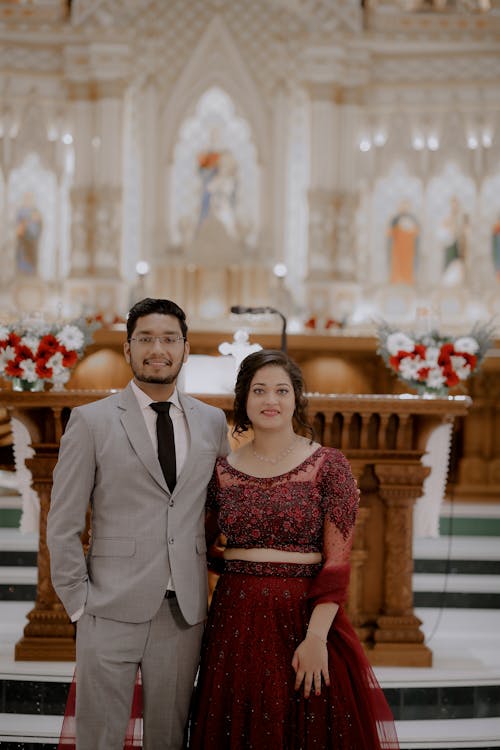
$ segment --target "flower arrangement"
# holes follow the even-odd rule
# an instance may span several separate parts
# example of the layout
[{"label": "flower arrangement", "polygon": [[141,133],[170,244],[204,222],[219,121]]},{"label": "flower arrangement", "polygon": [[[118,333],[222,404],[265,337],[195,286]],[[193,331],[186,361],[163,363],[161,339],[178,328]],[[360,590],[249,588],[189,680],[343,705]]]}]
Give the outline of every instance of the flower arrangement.
[{"label": "flower arrangement", "polygon": [[379,343],[378,353],[382,356],[388,368],[396,374],[402,381],[422,394],[439,395],[447,395],[449,389],[462,383],[477,370],[490,344],[493,333],[491,324],[476,324],[468,335],[455,337],[442,334],[434,330],[422,334],[408,333],[393,328],[383,321],[378,325],[377,332]]},{"label": "flower arrangement", "polygon": [[100,325],[96,323],[88,323],[82,318],[65,323],[49,323],[38,317],[26,318],[8,325],[0,325],[0,376],[13,382],[16,390],[43,390],[45,383],[51,383],[54,389],[62,389],[70,377],[70,372],[92,339],[92,333]]}]

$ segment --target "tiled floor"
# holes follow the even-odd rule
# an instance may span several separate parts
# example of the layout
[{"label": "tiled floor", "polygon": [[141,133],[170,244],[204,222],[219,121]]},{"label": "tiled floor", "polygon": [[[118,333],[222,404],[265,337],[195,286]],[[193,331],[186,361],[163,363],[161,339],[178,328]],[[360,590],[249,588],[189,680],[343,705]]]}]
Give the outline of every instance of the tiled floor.
[{"label": "tiled floor", "polygon": [[[460,714],[469,709],[474,698],[481,700],[480,688],[492,688],[497,706],[500,699],[500,611],[444,611],[427,610],[416,612],[423,621],[424,633],[432,636],[429,643],[434,655],[433,668],[377,668],[376,673],[384,689],[391,693],[397,691],[407,716],[420,715],[427,709],[432,712],[437,693],[434,688],[438,687],[441,695],[444,688],[451,688],[445,696],[444,705],[451,704],[456,719],[407,719],[396,722],[402,748],[448,748],[453,737],[453,747],[500,747],[500,717],[493,717],[461,719]],[[31,604],[23,602],[2,602],[0,606],[0,681],[8,679],[11,693],[16,693],[12,686],[13,681],[69,682],[73,673],[73,664],[62,662],[15,662],[13,658],[14,645],[20,636]],[[26,715],[0,712],[0,736],[2,743],[9,737],[19,737],[19,732],[32,741],[55,742],[61,723],[61,716]],[[490,690],[484,690],[486,696],[490,694]]]},{"label": "tiled floor", "polygon": [[[422,621],[427,644],[433,652],[434,662],[432,668],[376,668],[376,673],[389,698],[395,714],[402,749],[488,748],[500,748],[500,607],[482,608],[417,606],[416,614]],[[72,676],[74,664],[62,662],[15,662],[13,658],[15,643],[21,636],[33,600],[15,600],[16,592],[33,590],[36,583],[36,571],[31,556],[37,545],[36,535],[20,535],[16,529],[0,529],[0,587],[12,587],[13,598],[5,597],[0,603],[0,750],[15,748],[53,750],[59,731],[66,687]],[[458,536],[453,538],[415,540],[415,558],[422,561],[421,572],[414,573],[415,592],[426,597],[446,591],[462,596],[480,594],[485,597],[500,596],[500,542],[499,538]],[[458,572],[445,576],[443,571],[449,569],[449,557]],[[13,713],[13,707],[19,693],[19,708]],[[43,715],[43,708],[54,715]]]}]

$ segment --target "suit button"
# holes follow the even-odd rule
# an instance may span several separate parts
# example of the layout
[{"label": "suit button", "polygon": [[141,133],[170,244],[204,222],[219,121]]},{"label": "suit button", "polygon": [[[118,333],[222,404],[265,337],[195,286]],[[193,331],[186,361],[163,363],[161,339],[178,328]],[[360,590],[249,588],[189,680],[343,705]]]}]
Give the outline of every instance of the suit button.
[{"label": "suit button", "polygon": [[174,501],[172,500],[170,500],[169,505],[169,507],[173,507],[174,505]]},{"label": "suit button", "polygon": [[174,539],[173,538],[169,538],[168,542],[171,546],[174,542]]}]

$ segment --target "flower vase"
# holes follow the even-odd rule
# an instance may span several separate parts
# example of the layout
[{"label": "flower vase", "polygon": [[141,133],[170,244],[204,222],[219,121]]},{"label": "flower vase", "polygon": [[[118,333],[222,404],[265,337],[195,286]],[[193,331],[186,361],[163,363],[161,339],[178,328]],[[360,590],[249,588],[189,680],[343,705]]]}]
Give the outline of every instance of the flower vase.
[{"label": "flower vase", "polygon": [[59,380],[53,380],[52,383],[52,391],[55,392],[61,392],[65,390],[66,386],[66,380],[61,380],[57,379]]},{"label": "flower vase", "polygon": [[70,380],[71,374],[70,369],[63,369],[62,371],[55,373],[52,378],[52,391],[57,392],[61,392],[65,390],[67,382]]},{"label": "flower vase", "polygon": [[12,389],[19,392],[23,391],[27,391],[36,392],[44,391],[45,387],[45,381],[42,379],[37,379],[34,381],[29,381],[25,379],[15,377],[12,381]]},{"label": "flower vase", "polygon": [[422,386],[417,386],[417,395],[421,397],[427,398],[436,397],[440,398],[444,397],[448,397],[449,393],[449,389],[445,386],[438,388],[430,390],[424,385],[420,385]]}]

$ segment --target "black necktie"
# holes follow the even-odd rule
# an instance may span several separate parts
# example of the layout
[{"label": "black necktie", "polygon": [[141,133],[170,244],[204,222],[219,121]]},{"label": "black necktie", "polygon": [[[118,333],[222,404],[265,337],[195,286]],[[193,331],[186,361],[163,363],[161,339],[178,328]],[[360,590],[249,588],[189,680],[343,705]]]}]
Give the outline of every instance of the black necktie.
[{"label": "black necktie", "polygon": [[173,426],[169,411],[171,404],[170,402],[155,402],[150,404],[151,408],[157,413],[156,429],[157,433],[158,453],[159,460],[165,479],[170,490],[172,492],[176,483],[176,460],[174,436]]}]

